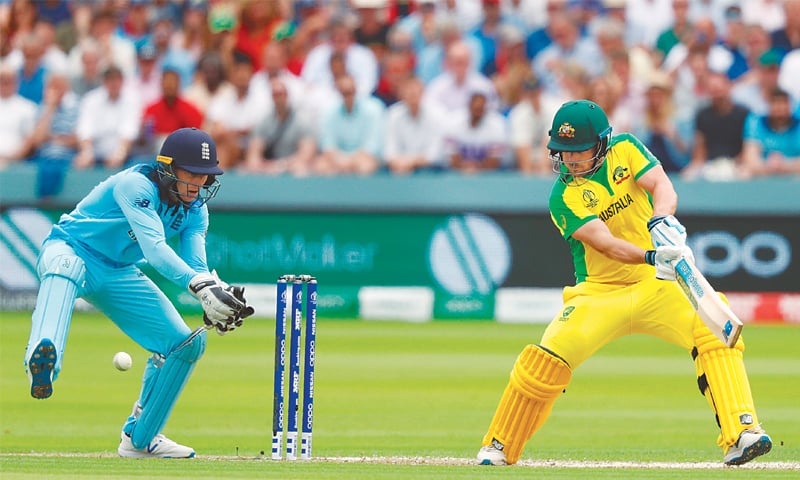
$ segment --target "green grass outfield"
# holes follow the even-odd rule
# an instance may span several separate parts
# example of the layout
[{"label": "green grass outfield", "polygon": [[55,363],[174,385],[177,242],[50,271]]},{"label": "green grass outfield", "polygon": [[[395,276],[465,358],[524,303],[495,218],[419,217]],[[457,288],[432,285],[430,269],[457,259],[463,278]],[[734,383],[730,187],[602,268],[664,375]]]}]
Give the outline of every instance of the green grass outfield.
[{"label": "green grass outfield", "polygon": [[[253,318],[241,329],[223,338],[210,333],[207,349],[163,433],[176,441],[193,446],[199,456],[192,460],[119,459],[116,455],[119,431],[140,388],[140,378],[147,355],[99,314],[78,313],[74,317],[62,373],[49,400],[32,400],[22,362],[30,321],[28,312],[0,314],[0,478],[104,478],[457,479],[480,478],[717,479],[800,478],[800,328],[784,326],[745,326],[746,362],[761,422],[774,438],[772,453],[741,468],[722,468],[720,450],[715,444],[717,429],[705,399],[698,392],[690,356],[676,347],[642,336],[624,338],[603,349],[577,371],[566,394],[559,399],[548,422],[529,443],[518,466],[506,468],[473,466],[472,461],[507,379],[512,363],[525,344],[539,340],[543,325],[504,325],[488,322],[383,323],[321,319],[318,330],[314,459],[309,462],[274,462],[263,458],[270,445],[274,321]],[[123,350],[132,354],[135,366],[128,372],[117,372],[110,363],[114,353]]]}]

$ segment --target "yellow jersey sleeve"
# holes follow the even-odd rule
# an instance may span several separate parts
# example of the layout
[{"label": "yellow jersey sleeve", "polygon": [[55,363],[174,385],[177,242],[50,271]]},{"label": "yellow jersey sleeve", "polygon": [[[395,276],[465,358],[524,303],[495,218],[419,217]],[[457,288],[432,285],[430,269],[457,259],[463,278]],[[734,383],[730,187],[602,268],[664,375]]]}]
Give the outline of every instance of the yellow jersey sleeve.
[{"label": "yellow jersey sleeve", "polygon": [[653,213],[652,200],[648,192],[638,185],[636,179],[660,163],[634,135],[623,133],[612,138],[605,161],[598,171],[581,181],[566,183],[557,179],[551,192],[549,203],[551,219],[561,234],[569,244],[573,259],[577,284],[586,281],[601,283],[622,284],[634,283],[653,275],[653,267],[646,265],[630,265],[613,260],[572,237],[572,233],[590,220],[599,219],[606,224],[614,236],[628,241],[645,249],[651,249],[652,245],[646,223]]}]

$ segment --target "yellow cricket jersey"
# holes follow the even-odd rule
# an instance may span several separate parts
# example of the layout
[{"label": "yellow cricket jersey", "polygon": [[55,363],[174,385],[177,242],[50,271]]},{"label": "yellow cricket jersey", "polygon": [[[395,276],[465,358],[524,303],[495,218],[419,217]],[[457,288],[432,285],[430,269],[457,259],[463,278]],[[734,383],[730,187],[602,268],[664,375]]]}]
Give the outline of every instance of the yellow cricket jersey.
[{"label": "yellow cricket jersey", "polygon": [[645,264],[637,265],[627,264],[611,259],[571,236],[573,232],[590,220],[598,218],[605,222],[613,235],[646,249],[653,249],[647,223],[653,213],[651,194],[636,183],[636,179],[660,163],[635,136],[627,132],[613,137],[609,143],[609,149],[604,163],[598,171],[585,178],[585,182],[575,182],[565,183],[560,179],[555,182],[549,200],[551,219],[569,244],[573,259],[577,283],[585,282],[616,284],[631,284],[653,276],[653,267]]}]

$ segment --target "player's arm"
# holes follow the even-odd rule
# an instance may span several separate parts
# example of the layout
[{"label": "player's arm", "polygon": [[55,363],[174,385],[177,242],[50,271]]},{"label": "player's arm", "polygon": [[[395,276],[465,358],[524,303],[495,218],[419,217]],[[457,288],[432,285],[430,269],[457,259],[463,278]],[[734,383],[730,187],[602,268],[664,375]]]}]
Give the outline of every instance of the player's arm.
[{"label": "player's arm", "polygon": [[591,219],[572,233],[574,239],[578,240],[608,257],[617,261],[628,264],[638,264],[645,263],[645,250],[640,247],[620,238],[615,237],[604,222],[599,219]]},{"label": "player's arm", "polygon": [[661,165],[658,165],[651,168],[645,173],[637,179],[637,183],[651,195],[653,204],[653,216],[673,215],[677,208],[677,203],[678,199],[677,194],[671,181]]}]

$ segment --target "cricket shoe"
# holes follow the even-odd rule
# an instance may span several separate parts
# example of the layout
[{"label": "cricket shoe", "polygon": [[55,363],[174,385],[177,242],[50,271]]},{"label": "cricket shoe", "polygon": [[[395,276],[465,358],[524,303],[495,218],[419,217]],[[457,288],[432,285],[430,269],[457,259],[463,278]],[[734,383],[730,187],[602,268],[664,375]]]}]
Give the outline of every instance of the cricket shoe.
[{"label": "cricket shoe", "polygon": [[27,374],[29,379],[31,396],[37,399],[45,399],[51,396],[53,392],[52,386],[54,370],[57,358],[56,348],[50,339],[45,338],[41,340],[33,350],[27,362]]},{"label": "cricket shoe", "polygon": [[771,450],[772,444],[771,438],[762,430],[753,430],[750,429],[742,431],[736,444],[730,447],[724,457],[724,464],[729,465],[742,465],[758,457],[767,453]]},{"label": "cricket shoe", "polygon": [[122,432],[118,452],[119,457],[134,458],[193,458],[196,452],[191,448],[177,443],[160,434],[156,435],[147,447],[143,449],[136,449],[132,444],[131,437]]},{"label": "cricket shoe", "polygon": [[478,453],[477,458],[479,465],[484,465],[503,466],[507,465],[506,455],[502,450],[502,444],[501,444],[495,440],[493,440],[491,445],[483,446]]}]

